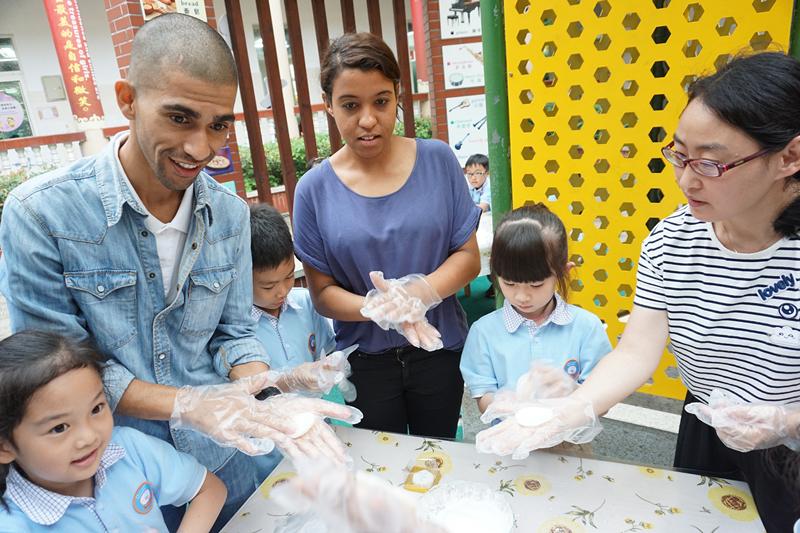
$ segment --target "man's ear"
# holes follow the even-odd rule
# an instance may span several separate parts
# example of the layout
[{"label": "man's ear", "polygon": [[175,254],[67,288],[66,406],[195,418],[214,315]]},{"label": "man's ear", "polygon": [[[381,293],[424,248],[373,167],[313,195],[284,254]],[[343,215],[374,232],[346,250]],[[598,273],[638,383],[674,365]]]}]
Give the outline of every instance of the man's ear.
[{"label": "man's ear", "polygon": [[4,439],[0,439],[0,464],[9,464],[13,462],[16,458],[16,452],[10,442]]},{"label": "man's ear", "polygon": [[118,80],[114,87],[118,106],[123,115],[129,120],[134,120],[135,118],[134,102],[135,96],[135,90],[132,84],[126,80]]}]

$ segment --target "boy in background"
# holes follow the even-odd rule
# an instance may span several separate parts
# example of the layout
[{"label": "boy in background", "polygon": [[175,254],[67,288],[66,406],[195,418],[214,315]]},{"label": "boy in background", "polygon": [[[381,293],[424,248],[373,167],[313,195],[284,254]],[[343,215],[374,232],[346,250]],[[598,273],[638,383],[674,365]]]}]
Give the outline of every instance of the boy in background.
[{"label": "boy in background", "polygon": [[473,154],[468,159],[465,165],[465,175],[470,185],[469,192],[474,203],[481,208],[483,212],[487,212],[491,210],[491,197],[489,175],[489,160],[487,156],[482,154]]}]

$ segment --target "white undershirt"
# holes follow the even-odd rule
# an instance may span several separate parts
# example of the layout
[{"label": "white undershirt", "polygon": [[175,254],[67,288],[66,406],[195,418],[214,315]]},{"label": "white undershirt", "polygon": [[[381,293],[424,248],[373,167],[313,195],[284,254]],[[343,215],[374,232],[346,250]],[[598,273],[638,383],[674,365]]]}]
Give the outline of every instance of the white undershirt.
[{"label": "white undershirt", "polygon": [[127,136],[121,135],[117,137],[114,153],[119,169],[132,195],[148,213],[144,222],[146,228],[156,237],[156,244],[162,276],[165,298],[169,303],[177,294],[177,278],[179,264],[191,221],[193,198],[193,184],[188,187],[184,193],[179,207],[172,221],[164,223],[150,213],[138,195],[124,171],[119,158],[119,150],[123,142],[127,140]]}]

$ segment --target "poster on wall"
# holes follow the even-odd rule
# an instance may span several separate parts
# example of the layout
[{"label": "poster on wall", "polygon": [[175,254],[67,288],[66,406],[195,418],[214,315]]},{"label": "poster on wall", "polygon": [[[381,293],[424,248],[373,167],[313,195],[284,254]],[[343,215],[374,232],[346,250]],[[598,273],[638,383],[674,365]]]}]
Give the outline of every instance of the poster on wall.
[{"label": "poster on wall", "polygon": [[192,16],[201,20],[207,23],[205,4],[205,0],[140,0],[145,21],[150,20],[160,15],[167,13],[181,13]]},{"label": "poster on wall", "polygon": [[486,111],[485,96],[481,95],[446,98],[447,119],[449,143],[462,166],[471,155],[479,153],[484,155],[488,153],[488,136],[486,122]]},{"label": "poster on wall", "polygon": [[480,6],[480,0],[439,0],[441,35],[441,39],[455,38],[481,35]]},{"label": "poster on wall", "polygon": [[19,81],[7,81],[5,82],[0,82],[0,140],[22,137],[27,137],[32,135],[31,127],[26,108],[24,103],[21,85]]},{"label": "poster on wall", "polygon": [[444,68],[445,90],[484,86],[484,77],[482,49],[482,44],[481,42],[442,46],[442,59]]}]

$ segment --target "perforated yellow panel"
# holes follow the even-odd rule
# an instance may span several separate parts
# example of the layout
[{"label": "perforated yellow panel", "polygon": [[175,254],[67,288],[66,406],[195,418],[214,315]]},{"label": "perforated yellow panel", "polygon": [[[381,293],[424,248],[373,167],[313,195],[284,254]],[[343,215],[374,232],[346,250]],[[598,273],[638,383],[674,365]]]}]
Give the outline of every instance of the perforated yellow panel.
[{"label": "perforated yellow panel", "polygon": [[[622,321],[632,306],[636,265],[641,243],[655,223],[685,201],[674,181],[674,174],[660,157],[660,148],[669,140],[686,100],[685,87],[695,73],[711,70],[742,50],[773,48],[788,50],[793,1],[785,0],[711,0],[703,2],[684,0],[505,0],[513,206],[543,201],[563,219],[569,233],[572,260],[580,267],[572,286],[570,301],[596,313],[608,324],[609,336],[614,344],[624,328]],[[652,383],[644,386],[642,391],[681,399],[684,393],[672,355],[666,353]]]}]

